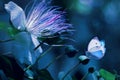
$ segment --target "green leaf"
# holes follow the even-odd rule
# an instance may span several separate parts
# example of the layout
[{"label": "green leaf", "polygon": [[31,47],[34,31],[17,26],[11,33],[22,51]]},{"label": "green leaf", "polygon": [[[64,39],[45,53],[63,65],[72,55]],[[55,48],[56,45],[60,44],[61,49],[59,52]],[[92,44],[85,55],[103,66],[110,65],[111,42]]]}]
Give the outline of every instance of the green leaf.
[{"label": "green leaf", "polygon": [[100,72],[101,77],[105,78],[103,79],[106,80],[115,80],[115,75],[108,71],[104,69],[100,69],[99,74]]},{"label": "green leaf", "polygon": [[0,23],[0,30],[2,30],[7,31],[7,27],[9,27],[11,26],[6,23]]},{"label": "green leaf", "polygon": [[37,73],[39,74],[38,77],[39,80],[53,80],[53,79],[50,74],[48,70],[46,69],[41,69],[40,71],[39,69]]},{"label": "green leaf", "polygon": [[14,28],[10,27],[8,27],[8,33],[13,37],[20,32],[22,32]]},{"label": "green leaf", "polygon": [[0,30],[2,30],[6,32],[12,37],[14,37],[17,33],[22,32],[18,30],[11,25],[7,23],[0,23]]}]

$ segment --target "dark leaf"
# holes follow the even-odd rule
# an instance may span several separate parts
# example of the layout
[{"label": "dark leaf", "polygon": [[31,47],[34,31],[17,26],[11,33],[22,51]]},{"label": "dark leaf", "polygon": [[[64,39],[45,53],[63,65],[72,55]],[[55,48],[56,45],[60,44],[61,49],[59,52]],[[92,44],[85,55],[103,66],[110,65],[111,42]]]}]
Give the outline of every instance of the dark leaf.
[{"label": "dark leaf", "polygon": [[38,70],[37,73],[39,74],[38,77],[39,80],[53,80],[53,79],[50,74],[48,70],[46,69],[40,69],[42,70]]},{"label": "dark leaf", "polygon": [[7,78],[10,80],[15,80],[12,78]]},{"label": "dark leaf", "polygon": [[[59,80],[62,80],[65,75],[65,72],[59,72],[58,76]],[[63,79],[66,80],[72,80],[71,74],[70,76],[69,74]]]},{"label": "dark leaf", "polygon": [[96,72],[95,71],[94,67],[89,67],[88,70],[89,74],[90,73]]},{"label": "dark leaf", "polygon": [[0,56],[0,69],[3,70],[6,76],[16,80],[22,80],[24,73],[23,71],[13,58],[12,58],[5,56]]},{"label": "dark leaf", "polygon": [[8,80],[6,76],[3,71],[4,70],[0,70],[0,80]]},{"label": "dark leaf", "polygon": [[50,45],[63,43],[61,42],[64,40],[59,37],[52,37],[50,38],[38,38],[39,40],[44,42],[45,43],[49,44]]},{"label": "dark leaf", "polygon": [[73,75],[72,80],[76,80],[78,79],[74,76]]}]

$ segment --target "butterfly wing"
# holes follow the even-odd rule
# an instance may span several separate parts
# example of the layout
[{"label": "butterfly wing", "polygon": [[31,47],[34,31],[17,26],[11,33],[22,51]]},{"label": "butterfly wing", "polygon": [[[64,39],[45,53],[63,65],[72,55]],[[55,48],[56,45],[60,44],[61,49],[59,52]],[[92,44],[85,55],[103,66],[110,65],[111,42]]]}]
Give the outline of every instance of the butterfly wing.
[{"label": "butterfly wing", "polygon": [[97,37],[95,37],[89,42],[88,47],[88,51],[91,51],[91,49],[97,46],[100,46],[101,44]]},{"label": "butterfly wing", "polygon": [[100,59],[104,56],[101,50],[93,52],[86,52],[86,56],[91,59],[99,60]]},{"label": "butterfly wing", "polygon": [[106,50],[105,46],[105,42],[104,41],[100,41],[101,45],[101,49],[103,53],[104,54]]},{"label": "butterfly wing", "polygon": [[99,41],[97,37],[94,37],[90,42],[88,46],[88,51],[86,52],[86,56],[90,57],[88,58],[97,59],[101,59],[104,55],[106,50],[105,46],[105,42],[103,41]]}]

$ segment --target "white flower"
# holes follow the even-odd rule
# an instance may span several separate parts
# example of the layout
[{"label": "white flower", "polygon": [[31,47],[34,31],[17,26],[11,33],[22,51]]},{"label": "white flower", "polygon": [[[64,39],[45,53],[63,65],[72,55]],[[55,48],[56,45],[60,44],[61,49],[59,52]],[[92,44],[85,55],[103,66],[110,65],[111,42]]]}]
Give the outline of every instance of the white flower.
[{"label": "white flower", "polygon": [[[27,29],[26,24],[26,17],[24,12],[23,9],[13,2],[11,1],[7,4],[5,4],[5,8],[10,14],[10,19],[13,24],[16,29],[17,27],[17,29],[22,31],[23,29],[24,31],[26,27]],[[36,38],[38,38],[32,34],[31,33],[31,37],[33,42],[36,47],[39,43]],[[43,49],[39,48],[40,52],[42,52],[42,50]]]},{"label": "white flower", "polygon": [[[43,0],[43,1],[35,5],[33,5],[32,9],[29,11],[27,16],[26,17],[25,13],[22,8],[18,6],[18,5],[11,1],[7,4],[5,4],[5,8],[6,10],[10,15],[10,19],[15,28],[21,31],[26,31],[31,37],[33,44],[34,42],[35,47],[39,45],[39,41],[36,39],[39,37],[52,37],[56,34],[58,33],[60,34],[64,32],[69,31],[69,29],[71,26],[70,24],[66,23],[63,15],[63,12],[57,11],[59,9],[52,6],[48,6],[48,4]],[[32,58],[32,55],[31,51],[27,51],[29,56],[29,62]],[[42,53],[42,50],[40,46],[39,49],[40,53]],[[25,34],[23,33],[22,33],[23,35]],[[25,47],[30,47],[28,46],[27,46]],[[25,39],[24,41],[26,41]]]},{"label": "white flower", "polygon": [[10,18],[12,22],[15,27],[16,28],[20,30],[25,30],[25,29],[30,33],[33,35],[35,35],[37,37],[46,37],[50,36],[51,37],[55,35],[53,34],[60,33],[70,30],[68,29],[71,28],[71,25],[65,22],[65,20],[63,14],[64,12],[57,11],[58,8],[56,8],[52,6],[48,6],[48,4],[43,1],[38,4],[35,6],[34,7],[28,14],[30,14],[27,17],[27,19],[24,12],[21,7],[20,7],[16,4],[13,2],[11,1],[7,4],[5,4],[5,8],[10,14]]}]

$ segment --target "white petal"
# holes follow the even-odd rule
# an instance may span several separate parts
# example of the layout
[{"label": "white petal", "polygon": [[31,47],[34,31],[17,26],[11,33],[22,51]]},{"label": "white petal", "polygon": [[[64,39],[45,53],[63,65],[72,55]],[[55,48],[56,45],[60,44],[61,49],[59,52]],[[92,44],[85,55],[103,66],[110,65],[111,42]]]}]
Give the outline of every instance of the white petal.
[{"label": "white petal", "polygon": [[[39,41],[38,41],[36,36],[32,35],[31,34],[32,41],[35,47],[36,47],[40,44]],[[41,54],[43,51],[41,47],[38,48],[38,49]]]},{"label": "white petal", "polygon": [[25,30],[26,19],[25,14],[22,8],[18,6],[18,5],[11,1],[7,4],[5,4],[5,9],[6,9],[9,14],[10,12],[10,19],[15,28],[19,29],[20,30]]}]

